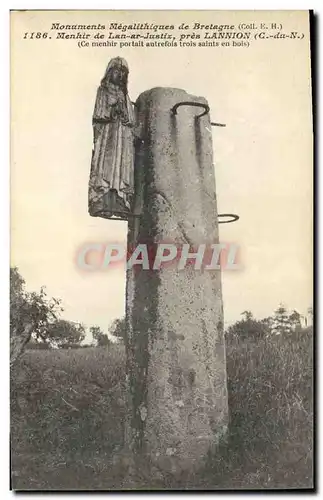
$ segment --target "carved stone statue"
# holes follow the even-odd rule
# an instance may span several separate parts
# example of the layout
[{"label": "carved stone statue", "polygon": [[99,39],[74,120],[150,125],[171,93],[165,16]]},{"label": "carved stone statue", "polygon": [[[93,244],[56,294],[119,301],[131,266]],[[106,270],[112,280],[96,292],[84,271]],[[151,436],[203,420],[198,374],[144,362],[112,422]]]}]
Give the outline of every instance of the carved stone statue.
[{"label": "carved stone statue", "polygon": [[134,193],[134,131],[135,121],[133,107],[128,94],[127,85],[129,72],[127,63],[122,57],[117,57],[110,60],[104,76],[98,89],[93,116],[93,123],[94,145],[92,155],[91,169],[89,185],[89,214],[94,217],[127,219],[131,209]]}]

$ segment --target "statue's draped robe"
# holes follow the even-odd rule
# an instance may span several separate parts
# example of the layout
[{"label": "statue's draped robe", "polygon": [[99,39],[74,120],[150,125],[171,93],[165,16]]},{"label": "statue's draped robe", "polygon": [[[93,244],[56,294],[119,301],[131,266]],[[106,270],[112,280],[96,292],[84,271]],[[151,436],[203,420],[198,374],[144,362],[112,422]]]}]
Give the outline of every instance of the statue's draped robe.
[{"label": "statue's draped robe", "polygon": [[134,116],[133,108],[128,95],[118,86],[108,82],[100,86],[97,93],[93,117],[94,147],[93,149],[89,187],[89,215],[110,218],[115,215],[122,218],[127,218],[126,214],[130,212],[132,199],[134,192],[134,147],[133,138]]}]

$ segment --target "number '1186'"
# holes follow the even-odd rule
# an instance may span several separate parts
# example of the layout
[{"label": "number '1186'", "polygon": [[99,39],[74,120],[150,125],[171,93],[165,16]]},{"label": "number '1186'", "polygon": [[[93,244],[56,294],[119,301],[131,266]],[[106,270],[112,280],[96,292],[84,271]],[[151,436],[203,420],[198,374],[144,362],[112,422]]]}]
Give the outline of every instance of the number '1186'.
[{"label": "number '1186'", "polygon": [[26,32],[23,38],[26,39],[38,39],[42,38],[44,39],[48,38],[48,33],[46,32]]}]

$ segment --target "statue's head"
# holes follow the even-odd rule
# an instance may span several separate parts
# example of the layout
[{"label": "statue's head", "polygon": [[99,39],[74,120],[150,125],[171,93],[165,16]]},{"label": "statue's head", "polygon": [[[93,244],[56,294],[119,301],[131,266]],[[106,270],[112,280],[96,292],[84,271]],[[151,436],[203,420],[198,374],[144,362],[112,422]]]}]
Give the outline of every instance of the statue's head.
[{"label": "statue's head", "polygon": [[104,84],[112,83],[121,87],[127,89],[128,76],[129,70],[127,62],[122,57],[117,57],[112,59],[111,59],[108,65],[104,76],[101,83]]}]

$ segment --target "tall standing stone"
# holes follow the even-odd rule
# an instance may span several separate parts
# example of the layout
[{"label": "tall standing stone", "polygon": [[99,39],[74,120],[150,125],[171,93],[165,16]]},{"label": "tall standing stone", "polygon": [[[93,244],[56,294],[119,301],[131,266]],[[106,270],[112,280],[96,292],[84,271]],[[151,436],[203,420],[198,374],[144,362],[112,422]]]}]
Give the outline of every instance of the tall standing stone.
[{"label": "tall standing stone", "polygon": [[[158,270],[129,269],[127,274],[126,316],[128,333],[127,346],[127,380],[129,391],[129,411],[126,435],[126,442],[133,452],[145,456],[166,470],[175,471],[192,468],[200,463],[206,453],[225,434],[228,418],[226,368],[223,323],[223,310],[220,271],[196,270],[192,264],[180,271],[175,264]],[[133,248],[139,243],[147,243],[150,250],[159,242],[171,242],[178,245],[189,244],[192,252],[200,244],[210,245],[219,242],[210,118],[208,114],[198,118],[204,109],[188,105],[178,107],[176,115],[172,111],[173,105],[185,101],[207,104],[205,99],[187,94],[184,90],[168,88],[155,88],[141,94],[135,104],[142,126],[144,143],[137,152],[135,166],[135,182],[137,189],[136,212],[142,215],[129,221],[128,245]]]}]

